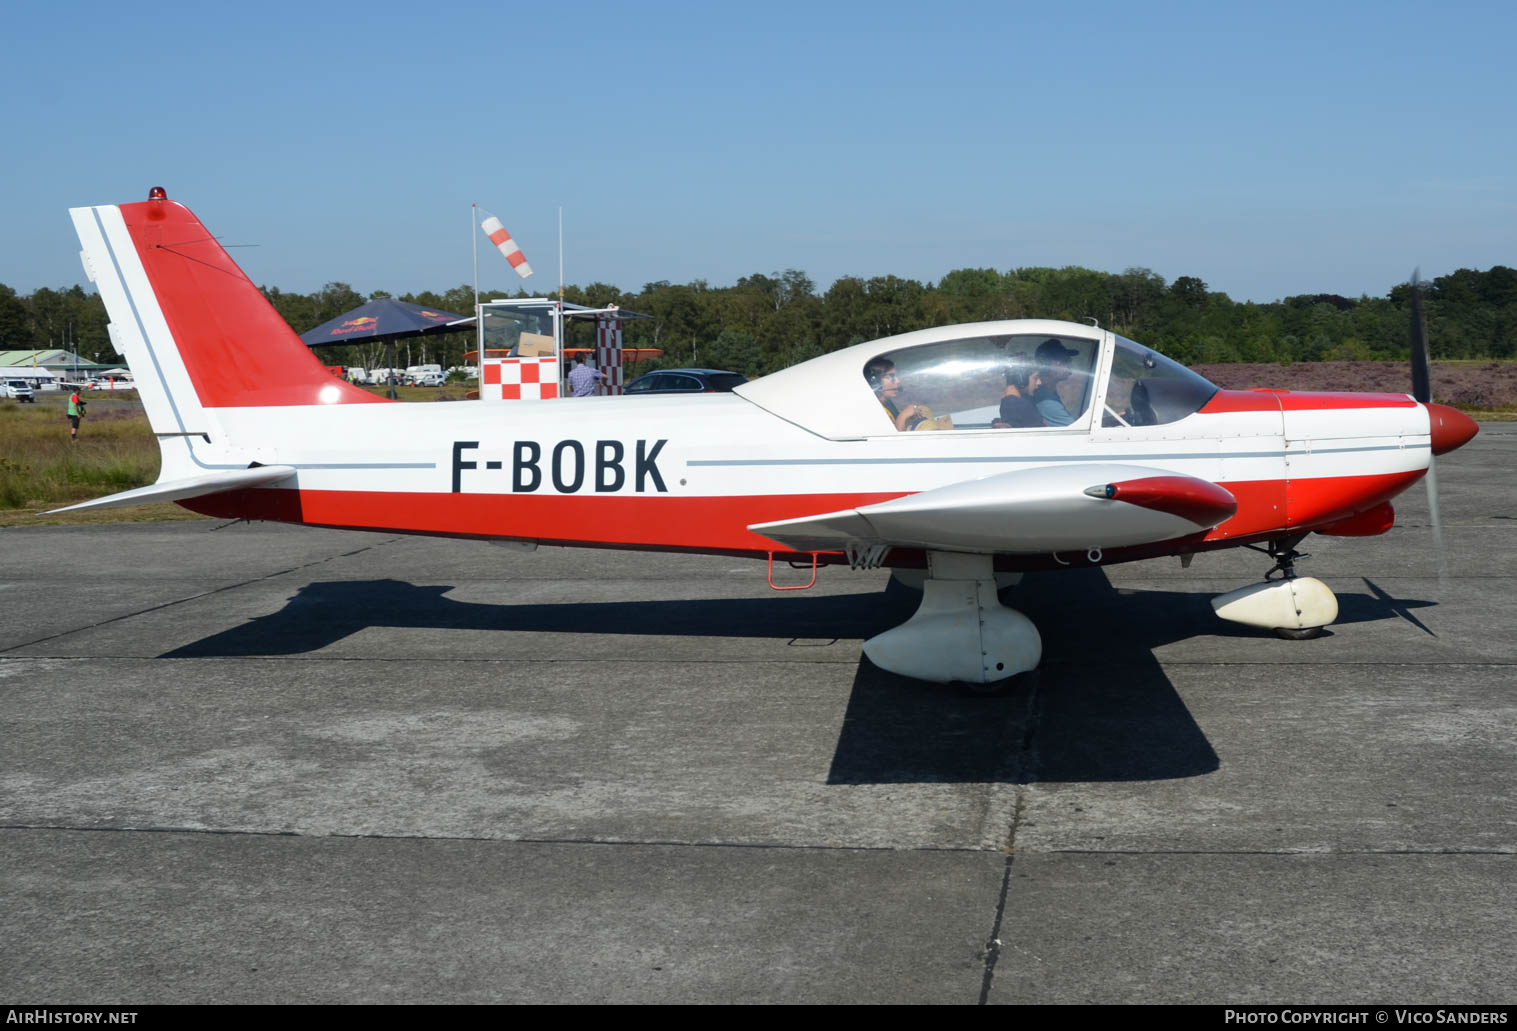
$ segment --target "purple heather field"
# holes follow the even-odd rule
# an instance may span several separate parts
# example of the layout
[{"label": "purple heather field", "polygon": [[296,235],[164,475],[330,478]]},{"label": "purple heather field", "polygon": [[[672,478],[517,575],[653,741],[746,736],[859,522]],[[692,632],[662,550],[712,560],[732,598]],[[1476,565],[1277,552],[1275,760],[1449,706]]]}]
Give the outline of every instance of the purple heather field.
[{"label": "purple heather field", "polygon": [[[1410,368],[1406,363],[1365,361],[1299,362],[1291,365],[1241,363],[1194,365],[1194,370],[1225,389],[1269,387],[1303,391],[1352,391],[1408,393],[1411,388]],[[1433,400],[1468,409],[1489,410],[1517,406],[1517,362],[1478,361],[1432,362]]]}]

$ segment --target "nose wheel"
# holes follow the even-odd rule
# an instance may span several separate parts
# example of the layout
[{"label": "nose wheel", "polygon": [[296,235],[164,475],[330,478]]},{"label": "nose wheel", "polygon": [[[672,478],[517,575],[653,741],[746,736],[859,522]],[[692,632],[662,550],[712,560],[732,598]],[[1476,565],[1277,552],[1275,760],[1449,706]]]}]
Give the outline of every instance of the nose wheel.
[{"label": "nose wheel", "polygon": [[1295,569],[1296,560],[1310,557],[1295,548],[1307,535],[1298,534],[1269,541],[1266,547],[1250,546],[1269,555],[1275,564],[1265,573],[1264,581],[1214,598],[1211,603],[1218,616],[1229,621],[1270,630],[1284,640],[1309,640],[1320,636],[1324,628],[1338,616],[1337,599],[1327,586],[1315,578],[1298,576]]}]

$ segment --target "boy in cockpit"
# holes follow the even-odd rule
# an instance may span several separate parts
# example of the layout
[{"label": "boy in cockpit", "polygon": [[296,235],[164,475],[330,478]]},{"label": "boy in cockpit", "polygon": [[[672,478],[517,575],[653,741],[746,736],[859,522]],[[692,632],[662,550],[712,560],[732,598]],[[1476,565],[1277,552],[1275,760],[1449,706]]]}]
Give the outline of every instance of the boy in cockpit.
[{"label": "boy in cockpit", "polygon": [[913,431],[947,429],[953,428],[951,416],[935,417],[928,406],[914,403],[901,406],[897,403],[903,385],[893,361],[877,357],[866,364],[864,374],[871,387],[898,431]]}]

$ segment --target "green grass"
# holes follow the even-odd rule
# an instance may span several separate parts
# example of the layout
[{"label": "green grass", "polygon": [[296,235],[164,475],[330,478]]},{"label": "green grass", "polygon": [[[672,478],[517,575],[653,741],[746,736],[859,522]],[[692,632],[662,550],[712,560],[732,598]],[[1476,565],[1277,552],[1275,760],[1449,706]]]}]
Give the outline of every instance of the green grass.
[{"label": "green grass", "polygon": [[[477,380],[468,382],[450,383],[442,387],[396,386],[397,401],[406,402],[450,401],[464,400],[467,392],[478,389]],[[388,397],[388,385],[358,385],[362,389],[381,397]]]},{"label": "green grass", "polygon": [[1462,408],[1465,413],[1477,421],[1517,421],[1517,405],[1505,405],[1497,408],[1490,409]]}]

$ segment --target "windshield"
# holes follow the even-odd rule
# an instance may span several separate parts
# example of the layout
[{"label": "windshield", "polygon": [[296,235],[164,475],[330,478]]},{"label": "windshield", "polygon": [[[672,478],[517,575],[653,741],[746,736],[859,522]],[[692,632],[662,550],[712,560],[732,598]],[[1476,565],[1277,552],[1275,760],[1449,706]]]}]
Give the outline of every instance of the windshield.
[{"label": "windshield", "polygon": [[1175,422],[1197,411],[1217,392],[1218,388],[1200,375],[1151,349],[1118,335],[1104,406],[1103,427],[1160,425]]}]

